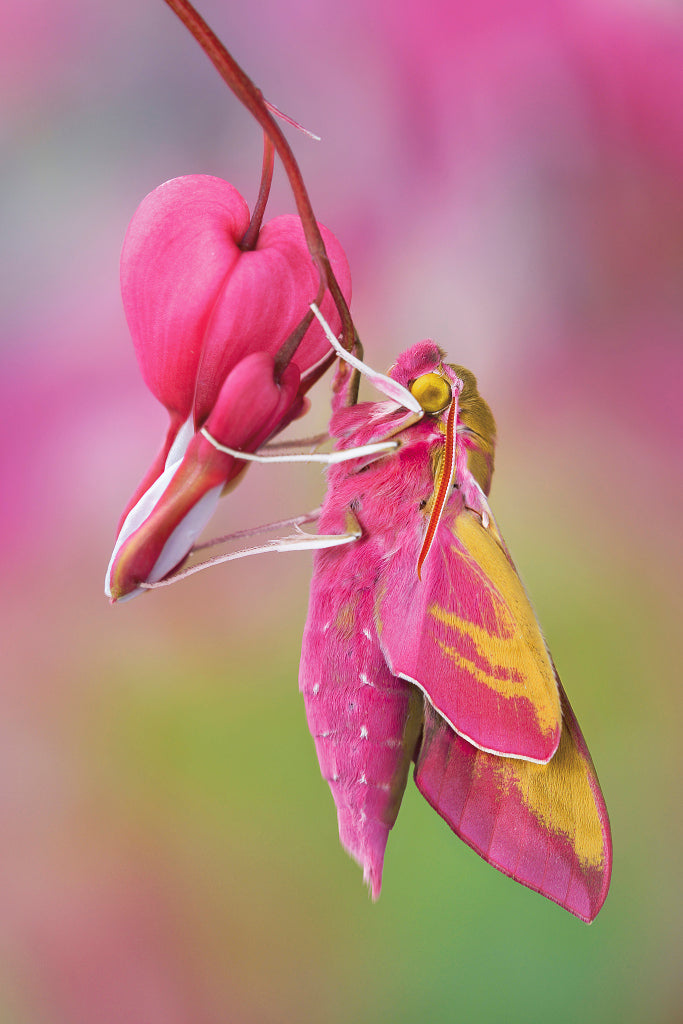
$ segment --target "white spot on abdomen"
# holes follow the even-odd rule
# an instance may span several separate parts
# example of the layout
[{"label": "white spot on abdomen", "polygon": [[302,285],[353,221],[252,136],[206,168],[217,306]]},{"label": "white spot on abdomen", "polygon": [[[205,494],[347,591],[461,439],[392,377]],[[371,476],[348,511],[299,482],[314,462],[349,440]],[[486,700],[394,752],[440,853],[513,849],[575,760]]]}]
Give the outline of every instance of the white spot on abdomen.
[{"label": "white spot on abdomen", "polygon": [[360,735],[362,739],[366,739],[368,736],[368,732],[367,725],[363,724],[360,731]]}]

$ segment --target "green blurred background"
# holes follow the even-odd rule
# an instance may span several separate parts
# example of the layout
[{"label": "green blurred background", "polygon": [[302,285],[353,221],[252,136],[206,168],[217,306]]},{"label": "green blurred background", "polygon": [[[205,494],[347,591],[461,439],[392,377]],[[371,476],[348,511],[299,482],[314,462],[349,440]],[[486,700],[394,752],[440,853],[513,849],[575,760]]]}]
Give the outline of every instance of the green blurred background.
[{"label": "green blurred background", "polygon": [[[612,819],[615,859],[611,894],[591,927],[500,875],[457,840],[410,786],[388,847],[382,898],[372,906],[357,868],[338,846],[333,802],[319,772],[297,687],[298,654],[306,608],[310,555],[280,555],[217,568],[166,591],[111,609],[101,593],[117,517],[160,444],[166,419],[139,378],[118,295],[118,254],[128,220],[144,195],[168,177],[201,171],[227,177],[252,203],[258,187],[261,136],[163,3],[18,0],[6,6],[0,54],[2,158],[2,523],[4,531],[0,705],[0,1019],[17,1024],[277,1024],[281,1022],[676,1022],[683,1019],[681,973],[681,426],[683,210],[683,15],[675,2],[437,0],[204,3],[201,10],[271,100],[324,138],[318,145],[290,131],[317,214],[345,245],[354,278],[353,308],[369,362],[383,370],[411,342],[430,335],[475,374],[497,417],[500,437],[492,503],[534,602],[598,769]],[[215,534],[307,510],[320,502],[325,478],[316,468],[255,467],[222,506]],[[325,427],[328,397],[323,383],[306,430]],[[275,182],[271,213],[293,209],[282,174]]]}]

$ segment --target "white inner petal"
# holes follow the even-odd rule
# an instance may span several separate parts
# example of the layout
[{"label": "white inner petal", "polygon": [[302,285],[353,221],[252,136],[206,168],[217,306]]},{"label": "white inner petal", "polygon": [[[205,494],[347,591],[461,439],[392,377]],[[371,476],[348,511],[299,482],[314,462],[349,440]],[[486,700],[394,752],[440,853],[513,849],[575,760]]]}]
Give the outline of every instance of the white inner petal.
[{"label": "white inner petal", "polygon": [[[114,561],[121,547],[127,540],[142,524],[151,513],[172,479],[180,464],[194,433],[193,419],[192,414],[179,430],[169,451],[164,470],[128,513],[117,538],[105,576],[105,595],[111,598],[111,572]],[[173,537],[173,534],[165,546],[164,551]]]},{"label": "white inner petal", "polygon": [[156,582],[161,579],[185,558],[193,546],[197,538],[211,518],[218,503],[223,485],[219,484],[203,496],[180,522],[169,537],[152,569],[146,582]]},{"label": "white inner petal", "polygon": [[168,467],[183,457],[195,432],[193,415],[192,412],[178,432],[169,451],[166,461],[166,467]]}]

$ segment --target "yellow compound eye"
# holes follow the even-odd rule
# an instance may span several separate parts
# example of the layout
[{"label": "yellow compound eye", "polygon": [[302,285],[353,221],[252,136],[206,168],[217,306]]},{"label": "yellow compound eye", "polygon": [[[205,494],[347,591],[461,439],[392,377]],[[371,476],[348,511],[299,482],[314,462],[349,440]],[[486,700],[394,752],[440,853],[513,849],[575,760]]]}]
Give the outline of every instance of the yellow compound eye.
[{"label": "yellow compound eye", "polygon": [[452,395],[451,386],[445,378],[433,371],[422,375],[410,384],[409,390],[418,401],[426,413],[437,413],[442,411],[449,405]]}]

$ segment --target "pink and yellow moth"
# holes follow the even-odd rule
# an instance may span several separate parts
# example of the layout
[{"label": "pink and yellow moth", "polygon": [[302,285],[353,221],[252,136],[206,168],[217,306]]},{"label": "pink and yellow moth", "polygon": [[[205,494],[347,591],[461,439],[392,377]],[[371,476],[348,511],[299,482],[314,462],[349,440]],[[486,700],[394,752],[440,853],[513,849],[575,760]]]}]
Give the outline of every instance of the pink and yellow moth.
[{"label": "pink and yellow moth", "polygon": [[[608,817],[593,764],[522,584],[487,502],[494,462],[495,422],[471,372],[447,363],[436,344],[424,340],[401,355],[386,378],[372,377],[390,399],[353,405],[351,372],[334,396],[330,430],[338,450],[358,457],[332,466],[319,524],[321,535],[347,537],[349,543],[317,550],[301,659],[300,685],[320,764],[337,806],[340,842],[362,867],[374,898],[379,895],[386,841],[397,815],[412,762],[417,788],[457,835],[493,866],[587,921],[594,919],[606,897],[611,869],[611,841]],[[368,455],[367,444],[394,441],[391,451]]]}]

